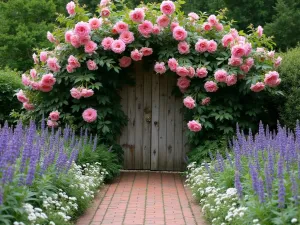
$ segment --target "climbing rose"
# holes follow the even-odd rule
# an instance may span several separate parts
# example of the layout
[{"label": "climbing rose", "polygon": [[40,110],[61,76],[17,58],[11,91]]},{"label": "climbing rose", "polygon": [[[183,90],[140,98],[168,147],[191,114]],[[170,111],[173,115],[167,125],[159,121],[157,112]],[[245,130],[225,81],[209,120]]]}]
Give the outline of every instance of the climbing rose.
[{"label": "climbing rose", "polygon": [[80,64],[77,58],[72,55],[70,55],[68,59],[68,63],[72,68],[76,68],[80,67]]},{"label": "climbing rose", "polygon": [[34,108],[34,105],[27,102],[24,102],[23,105],[24,109],[28,110],[29,111],[34,110],[35,106]]},{"label": "climbing rose", "polygon": [[202,100],[201,104],[204,105],[205,105],[209,104],[211,99],[209,98],[211,97],[207,97],[203,99]]},{"label": "climbing rose", "polygon": [[167,27],[169,25],[170,21],[169,17],[165,15],[162,15],[158,17],[156,21],[159,26],[162,27]]},{"label": "climbing rose", "polygon": [[207,51],[210,53],[214,53],[217,49],[217,43],[213,40],[211,40],[207,42],[208,47],[207,45]]},{"label": "climbing rose", "polygon": [[45,86],[53,86],[55,84],[56,80],[53,75],[53,74],[50,73],[48,74],[43,75],[41,80],[41,84]]},{"label": "climbing rose", "polygon": [[52,33],[48,31],[47,34],[47,38],[51,43],[55,43],[56,41],[56,40]]},{"label": "climbing rose", "polygon": [[125,43],[121,40],[114,40],[112,44],[111,43],[111,47],[112,51],[118,54],[120,54],[125,51],[126,47]]},{"label": "climbing rose", "polygon": [[128,24],[122,21],[117,22],[114,26],[115,29],[119,34],[123,32],[128,31],[129,27]]},{"label": "climbing rose", "polygon": [[181,89],[185,89],[189,87],[190,85],[190,80],[185,77],[180,77],[177,81],[177,86]]},{"label": "climbing rose", "polygon": [[189,130],[193,132],[197,132],[201,131],[202,127],[202,125],[198,122],[194,120],[190,121],[189,121],[187,125],[188,125]]},{"label": "climbing rose", "polygon": [[223,69],[219,69],[215,72],[214,76],[216,81],[219,82],[226,82],[227,76],[228,75],[226,71]]},{"label": "climbing rose", "polygon": [[57,111],[52,111],[49,115],[50,119],[53,121],[58,121],[59,119],[60,113]]},{"label": "climbing rose", "polygon": [[129,15],[130,15],[130,19],[134,22],[135,22],[139,23],[143,21],[145,16],[144,10],[140,8],[136,8],[135,10],[131,11]]},{"label": "climbing rose", "polygon": [[139,33],[145,37],[147,37],[151,34],[153,29],[153,25],[150,21],[146,20],[144,22],[138,25],[138,31],[141,32]]},{"label": "climbing rose", "polygon": [[134,40],[134,34],[132,32],[128,31],[125,31],[121,33],[119,39],[120,37],[120,41],[121,39],[125,44],[129,44],[133,42]]},{"label": "climbing rose", "polygon": [[67,31],[66,30],[65,37],[65,42],[67,43],[71,43],[71,38],[73,34],[73,31],[71,30]]},{"label": "climbing rose", "polygon": [[85,52],[89,54],[93,54],[97,48],[97,44],[96,43],[92,41],[88,41],[85,45],[85,49],[84,47]]},{"label": "climbing rose", "polygon": [[215,27],[217,31],[222,31],[224,29],[222,24],[220,23],[218,23]]},{"label": "climbing rose", "polygon": [[132,59],[130,57],[124,56],[123,57],[119,59],[119,66],[125,68],[130,66],[132,62]]},{"label": "climbing rose", "polygon": [[172,1],[168,0],[167,1],[163,1],[161,4],[160,8],[161,12],[167,15],[170,15],[174,13],[175,9],[175,5]]},{"label": "climbing rose", "polygon": [[195,50],[198,52],[202,53],[206,51],[208,46],[208,41],[205,39],[198,39],[197,43],[195,45]]},{"label": "climbing rose", "polygon": [[275,61],[274,65],[276,68],[280,66],[282,60],[283,59],[279,56]]},{"label": "climbing rose", "polygon": [[81,96],[85,98],[86,98],[90,97],[94,95],[94,91],[92,89],[88,89],[84,88],[81,90]]},{"label": "climbing rose", "polygon": [[106,50],[110,50],[111,48],[111,44],[113,43],[114,39],[110,37],[106,37],[102,40],[101,44],[105,51]]},{"label": "climbing rose", "polygon": [[234,66],[239,66],[243,63],[243,59],[238,57],[234,57],[232,55],[230,59],[229,57],[228,63],[229,65]]},{"label": "climbing rose", "polygon": [[205,90],[208,92],[216,92],[218,89],[218,87],[216,83],[212,81],[207,81],[204,85]]},{"label": "climbing rose", "polygon": [[189,72],[188,76],[191,78],[193,78],[195,75],[195,69],[192,67],[190,67],[188,68]]},{"label": "climbing rose", "polygon": [[237,76],[233,75],[228,75],[226,79],[226,82],[227,86],[231,86],[235,84],[236,84],[237,80]]},{"label": "climbing rose", "polygon": [[42,62],[46,62],[47,60],[47,52],[43,51],[40,53],[40,61]]},{"label": "climbing rose", "polygon": [[279,76],[278,72],[274,71],[270,71],[269,73],[265,74],[265,76],[264,83],[269,86],[277,86],[277,83],[279,82],[277,82],[279,78]]},{"label": "climbing rose", "polygon": [[85,37],[89,36],[89,34],[91,30],[89,23],[83,22],[78,22],[75,26],[74,33],[80,37]]},{"label": "climbing rose", "polygon": [[102,19],[95,18],[91,18],[89,21],[90,26],[92,30],[95,30],[99,29],[102,24]]},{"label": "climbing rose", "polygon": [[202,24],[204,25],[202,26],[205,31],[208,31],[212,29],[212,25],[209,23],[206,22]]},{"label": "climbing rose", "polygon": [[68,73],[73,73],[74,71],[74,67],[72,67],[72,66],[68,64],[66,67]]},{"label": "climbing rose", "polygon": [[165,73],[166,71],[165,63],[163,62],[160,63],[158,62],[157,61],[154,67],[155,72],[161,74]]},{"label": "climbing rose", "polygon": [[50,127],[57,127],[58,125],[59,124],[55,121],[49,120],[47,122],[47,126]]},{"label": "climbing rose", "polygon": [[210,15],[207,20],[208,20],[208,21],[211,25],[216,26],[218,24],[218,20],[215,15]]},{"label": "climbing rose", "polygon": [[192,12],[191,11],[188,15],[191,20],[194,21],[199,19],[199,17],[196,13]]},{"label": "climbing rose", "polygon": [[234,41],[234,39],[232,35],[230,34],[226,34],[222,39],[222,43],[223,47],[228,47],[230,43]]},{"label": "climbing rose", "polygon": [[179,42],[178,46],[178,50],[180,54],[188,54],[190,52],[189,47],[190,47],[188,43],[184,41],[180,42]]},{"label": "climbing rose", "polygon": [[251,68],[254,64],[254,59],[252,58],[247,58],[245,62],[245,64]]},{"label": "climbing rose", "polygon": [[37,71],[35,69],[31,69],[30,72],[30,74],[33,79],[37,78]]},{"label": "climbing rose", "polygon": [[185,67],[178,66],[176,69],[177,76],[178,75],[182,77],[188,76],[189,74],[189,70]]},{"label": "climbing rose", "polygon": [[40,83],[38,82],[32,82],[31,85],[32,89],[35,90],[39,90],[40,88]]},{"label": "climbing rose", "polygon": [[253,92],[259,92],[263,90],[264,90],[265,86],[263,82],[258,82],[254,85],[252,84],[250,88]]},{"label": "climbing rose", "polygon": [[173,31],[173,38],[178,41],[182,41],[186,39],[187,35],[187,31],[184,28],[180,26],[176,26]]},{"label": "climbing rose", "polygon": [[61,68],[59,64],[58,63],[58,59],[54,57],[52,58],[48,58],[47,61],[47,65],[51,71],[52,70],[54,72],[58,72],[60,69]]},{"label": "climbing rose", "polygon": [[44,84],[40,81],[39,84],[39,90],[43,92],[50,92],[53,88],[53,86],[51,86]]},{"label": "climbing rose", "polygon": [[95,61],[91,60],[88,60],[86,63],[89,70],[97,70],[98,68],[98,67]]},{"label": "climbing rose", "polygon": [[39,62],[39,60],[36,54],[34,52],[32,56],[32,57],[34,61],[34,64],[38,64]]},{"label": "climbing rose", "polygon": [[263,29],[260,25],[259,27],[258,25],[257,30],[258,37],[261,37],[263,33]]},{"label": "climbing rose", "polygon": [[200,78],[203,78],[207,76],[208,72],[206,68],[204,67],[200,68],[197,68],[196,72],[196,76]]},{"label": "climbing rose", "polygon": [[83,119],[87,122],[89,123],[94,122],[97,118],[97,112],[96,110],[92,108],[89,108],[85,110],[84,111],[82,115]]},{"label": "climbing rose", "polygon": [[110,10],[108,8],[105,8],[101,9],[101,16],[104,17],[109,17],[110,13]]},{"label": "climbing rose", "polygon": [[170,58],[168,61],[168,65],[171,71],[175,72],[177,68],[178,64],[177,60],[174,58]]},{"label": "climbing rose", "polygon": [[76,88],[72,88],[70,91],[71,96],[76,99],[80,99],[82,97],[81,94],[80,90],[79,90]]},{"label": "climbing rose", "polygon": [[195,105],[195,101],[191,96],[187,96],[183,101],[184,104],[187,108],[192,109],[194,108],[196,104]]},{"label": "climbing rose", "polygon": [[110,0],[101,0],[100,3],[100,7],[104,7],[108,5],[110,2]]},{"label": "climbing rose", "polygon": [[80,41],[80,39],[78,35],[73,34],[72,36],[71,34],[70,41],[71,45],[76,48],[79,48],[81,44]]},{"label": "climbing rose", "polygon": [[132,51],[131,54],[131,58],[135,61],[140,61],[142,59],[143,55],[144,54],[140,52],[136,49]]},{"label": "climbing rose", "polygon": [[246,64],[244,64],[240,66],[240,68],[244,73],[248,73],[250,69],[250,67]]},{"label": "climbing rose", "polygon": [[155,24],[153,27],[152,33],[157,35],[158,34],[160,33],[160,27],[159,26]]},{"label": "climbing rose", "polygon": [[236,45],[232,47],[231,52],[232,56],[237,57],[241,57],[245,55],[245,49],[243,45],[239,44],[240,45]]},{"label": "climbing rose", "polygon": [[152,54],[153,53],[153,49],[151,48],[146,47],[142,47],[140,51],[143,55],[144,56],[148,56]]},{"label": "climbing rose", "polygon": [[28,86],[32,83],[31,82],[29,78],[24,74],[22,74],[22,81],[23,85]]},{"label": "climbing rose", "polygon": [[30,101],[29,100],[25,95],[23,91],[24,90],[19,90],[19,91],[16,95],[18,100],[23,103]]},{"label": "climbing rose", "polygon": [[76,11],[75,13],[75,4],[72,0],[71,2],[69,2],[66,6],[67,11],[69,14],[70,15],[75,15]]}]

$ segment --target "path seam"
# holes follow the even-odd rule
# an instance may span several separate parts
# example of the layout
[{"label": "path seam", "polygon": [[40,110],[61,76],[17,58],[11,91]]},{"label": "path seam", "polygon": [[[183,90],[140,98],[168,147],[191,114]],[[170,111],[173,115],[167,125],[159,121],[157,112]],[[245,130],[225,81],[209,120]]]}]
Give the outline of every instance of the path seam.
[{"label": "path seam", "polygon": [[144,215],[144,223],[143,224],[147,223],[146,222],[146,218],[147,206],[148,192],[149,177],[149,173],[146,174],[148,174],[147,179],[146,192],[145,199],[145,203],[144,210],[145,208]]},{"label": "path seam", "polygon": [[131,187],[129,196],[128,201],[126,205],[126,208],[123,219],[122,223],[123,225],[126,217],[127,211],[131,196],[133,188],[133,184],[134,185],[137,174],[136,172],[134,175],[134,179],[133,179]]},{"label": "path seam", "polygon": [[185,218],[184,214],[183,213],[183,209],[179,195],[177,184],[174,174],[173,177],[176,189],[177,195],[178,200],[180,205],[181,211],[181,213],[183,217],[185,224],[187,224]]},{"label": "path seam", "polygon": [[160,173],[161,183],[160,181],[161,185],[162,199],[163,206],[164,216],[164,224],[166,224],[166,220],[165,209],[164,197],[163,182],[162,177],[162,173]]}]

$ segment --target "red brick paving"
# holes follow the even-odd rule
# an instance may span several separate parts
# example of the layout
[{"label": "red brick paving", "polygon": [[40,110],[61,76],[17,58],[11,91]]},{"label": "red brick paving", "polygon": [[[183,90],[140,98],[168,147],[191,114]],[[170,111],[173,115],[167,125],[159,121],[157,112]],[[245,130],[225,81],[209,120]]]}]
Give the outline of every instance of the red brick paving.
[{"label": "red brick paving", "polygon": [[176,173],[144,172],[122,172],[120,178],[116,179],[113,183],[105,186],[98,194],[91,208],[77,221],[76,225],[160,225],[206,225],[205,221],[202,217],[199,205],[192,197],[191,191],[184,186],[184,179],[180,174]]}]

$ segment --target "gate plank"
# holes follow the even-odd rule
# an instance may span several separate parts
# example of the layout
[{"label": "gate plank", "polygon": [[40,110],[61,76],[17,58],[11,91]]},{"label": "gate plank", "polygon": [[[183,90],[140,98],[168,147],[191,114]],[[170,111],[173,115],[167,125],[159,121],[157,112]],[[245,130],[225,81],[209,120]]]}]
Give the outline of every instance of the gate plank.
[{"label": "gate plank", "polygon": [[152,73],[152,121],[151,150],[151,170],[158,170],[158,161],[159,143],[159,97],[160,95],[159,90],[160,92],[159,85],[159,76],[153,72]]},{"label": "gate plank", "polygon": [[180,171],[182,168],[182,160],[183,142],[183,124],[182,120],[183,120],[182,110],[181,110],[183,103],[182,104],[182,99],[181,97],[177,97],[175,100],[175,138],[174,159],[174,170]]},{"label": "gate plank", "polygon": [[188,140],[187,135],[187,130],[188,130],[187,126],[187,122],[183,120],[185,119],[183,118],[182,117],[183,125],[183,144],[182,157],[182,161],[181,170],[184,170],[186,165],[186,162],[184,160],[186,157],[187,153],[189,150]]},{"label": "gate plank", "polygon": [[[124,151],[124,168],[127,169],[128,167],[127,161],[128,163],[126,152],[129,151],[127,144],[128,144],[128,134],[127,129],[128,131],[128,126],[127,126],[123,128],[121,134],[119,141],[119,143],[122,147]],[[120,93],[121,99],[121,103],[120,101],[122,108],[123,112],[127,115],[128,109],[128,88],[129,87],[125,86],[121,89]]]}]

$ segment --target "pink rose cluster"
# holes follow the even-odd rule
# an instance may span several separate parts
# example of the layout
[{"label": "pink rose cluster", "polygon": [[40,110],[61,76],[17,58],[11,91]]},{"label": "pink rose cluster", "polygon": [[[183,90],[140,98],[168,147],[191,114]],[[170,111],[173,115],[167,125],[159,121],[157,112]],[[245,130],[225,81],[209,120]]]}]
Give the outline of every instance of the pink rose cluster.
[{"label": "pink rose cluster", "polygon": [[31,69],[30,72],[30,77],[29,77],[25,74],[22,75],[22,82],[24,86],[28,86],[32,88],[34,90],[38,90],[44,92],[50,92],[53,88],[53,86],[56,82],[56,80],[53,74],[51,73],[43,75],[40,81],[38,81],[37,71],[35,69]]},{"label": "pink rose cluster", "polygon": [[34,105],[29,102],[29,99],[28,99],[23,91],[24,90],[19,90],[19,91],[16,95],[18,100],[22,103],[23,103],[24,110],[25,109],[29,111],[33,110],[35,109]]},{"label": "pink rose cluster", "polygon": [[237,76],[233,74],[232,75],[228,75],[227,71],[226,71],[223,69],[219,69],[215,72],[214,76],[216,81],[221,83],[222,82],[227,84],[227,86],[231,86],[237,83]]},{"label": "pink rose cluster", "polygon": [[206,51],[210,53],[214,53],[217,49],[217,43],[213,40],[199,39],[195,45],[195,50],[198,52],[202,53],[206,52]]},{"label": "pink rose cluster", "polygon": [[140,50],[136,49],[135,48],[132,52],[131,50],[131,59],[135,61],[139,61],[142,60],[143,56],[148,56],[152,54],[153,53],[153,49],[151,48],[146,47],[142,47]]},{"label": "pink rose cluster", "polygon": [[80,67],[81,66],[77,58],[72,55],[70,55],[68,59],[68,63],[66,68],[69,73],[71,73],[75,71],[75,69]]},{"label": "pink rose cluster", "polygon": [[71,96],[76,99],[79,99],[83,97],[83,98],[87,98],[92,96],[94,95],[94,91],[92,89],[88,89],[80,87],[78,88],[72,88],[70,91]]},{"label": "pink rose cluster", "polygon": [[208,21],[204,23],[202,27],[204,29],[202,30],[208,31],[212,30],[214,28],[218,31],[222,31],[223,29],[223,25],[220,23],[219,22],[216,16],[214,15],[210,15],[207,20]]},{"label": "pink rose cluster", "polygon": [[281,79],[279,77],[279,73],[275,71],[271,71],[266,74],[265,75],[264,82],[257,82],[256,84],[252,84],[250,88],[253,92],[259,92],[265,89],[265,86],[274,87],[278,86],[281,82]]},{"label": "pink rose cluster", "polygon": [[60,117],[60,112],[56,111],[52,111],[49,115],[49,118],[47,122],[48,127],[57,127],[58,125],[58,121]]},{"label": "pink rose cluster", "polygon": [[186,108],[187,107],[188,109],[192,109],[195,108],[196,104],[194,99],[190,96],[186,96],[188,97],[184,98],[183,102]]}]

